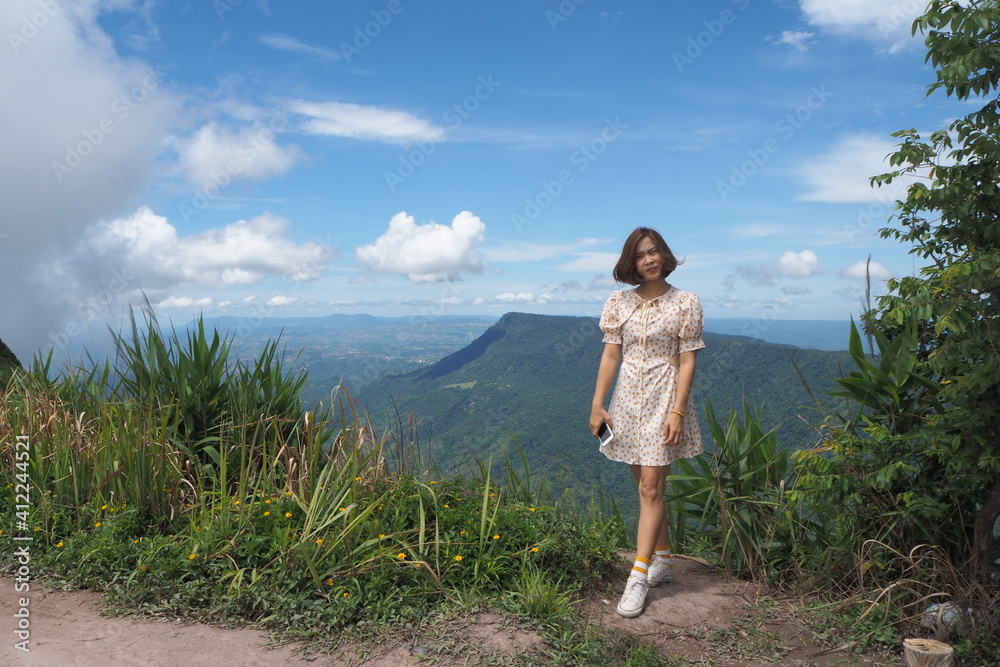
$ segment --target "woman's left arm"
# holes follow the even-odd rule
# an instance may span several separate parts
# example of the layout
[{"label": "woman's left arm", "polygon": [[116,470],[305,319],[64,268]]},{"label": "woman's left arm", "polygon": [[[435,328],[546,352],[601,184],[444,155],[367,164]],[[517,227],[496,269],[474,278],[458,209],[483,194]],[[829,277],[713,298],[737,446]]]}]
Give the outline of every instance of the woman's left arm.
[{"label": "woman's left arm", "polygon": [[664,424],[664,431],[665,445],[679,444],[683,430],[683,418],[695,418],[695,415],[677,414],[684,413],[693,383],[696,365],[697,350],[680,353],[679,359],[678,382],[673,404]]}]

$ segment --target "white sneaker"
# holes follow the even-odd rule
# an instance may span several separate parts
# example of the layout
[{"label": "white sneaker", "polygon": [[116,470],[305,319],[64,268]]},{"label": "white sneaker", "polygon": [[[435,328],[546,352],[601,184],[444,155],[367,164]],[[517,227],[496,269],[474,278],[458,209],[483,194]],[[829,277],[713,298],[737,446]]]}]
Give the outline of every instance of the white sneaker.
[{"label": "white sneaker", "polygon": [[618,613],[622,616],[628,618],[636,617],[642,613],[649,585],[647,581],[631,575],[628,579],[624,592],[617,608]]},{"label": "white sneaker", "polygon": [[656,555],[648,569],[648,582],[650,586],[655,586],[661,583],[672,581],[674,575],[672,561],[671,559]]}]

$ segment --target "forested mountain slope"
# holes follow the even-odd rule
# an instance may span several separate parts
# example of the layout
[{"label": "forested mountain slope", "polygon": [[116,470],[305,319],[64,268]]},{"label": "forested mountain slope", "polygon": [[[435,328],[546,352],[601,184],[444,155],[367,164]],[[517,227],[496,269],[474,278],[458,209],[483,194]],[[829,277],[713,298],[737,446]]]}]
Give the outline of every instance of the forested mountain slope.
[{"label": "forested mountain slope", "polygon": [[[411,415],[418,426],[419,437],[440,469],[461,468],[494,455],[495,462],[505,449],[513,455],[511,435],[524,447],[535,479],[544,477],[554,490],[586,484],[589,479],[602,480],[606,489],[618,488],[630,478],[625,467],[608,462],[599,452],[587,426],[596,373],[603,346],[596,318],[587,318],[508,313],[470,345],[424,368],[404,374],[385,376],[358,396],[377,424],[387,425],[398,418],[406,423]],[[711,444],[704,418],[706,397],[723,416],[730,405],[741,406],[744,395],[751,404],[762,406],[764,426],[777,428],[782,447],[795,449],[812,446],[818,437],[798,416],[816,421],[815,403],[796,372],[792,359],[817,395],[824,400],[834,378],[848,370],[848,353],[816,351],[766,343],[751,338],[705,333],[706,349],[699,353],[694,395],[706,439]]]}]

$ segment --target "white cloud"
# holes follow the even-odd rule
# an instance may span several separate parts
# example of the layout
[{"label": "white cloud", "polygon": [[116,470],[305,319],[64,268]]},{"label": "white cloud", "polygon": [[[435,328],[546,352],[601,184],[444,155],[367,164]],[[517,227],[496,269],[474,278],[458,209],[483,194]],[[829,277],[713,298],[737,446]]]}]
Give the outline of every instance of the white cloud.
[{"label": "white cloud", "polygon": [[278,307],[293,305],[299,301],[299,297],[291,297],[284,295],[275,295],[266,302],[266,305]]},{"label": "white cloud", "polygon": [[[87,1],[40,3],[36,0],[4,0],[0,5],[0,32],[6,52],[0,71],[0,89],[8,92],[8,102],[0,105],[0,180],[2,184],[4,213],[0,231],[7,235],[0,244],[0,300],[5,306],[0,335],[24,359],[46,342],[48,332],[77,316],[79,304],[100,293],[100,281],[67,284],[52,292],[41,271],[56,257],[74,247],[90,224],[99,219],[117,216],[128,210],[151,179],[164,139],[180,105],[155,70],[139,58],[121,59],[97,19],[113,5],[126,14],[137,9],[134,4]],[[99,267],[99,278],[110,281],[113,267]],[[30,18],[45,15],[37,28]],[[45,8],[54,6],[58,11],[46,12]],[[25,20],[34,30],[26,31]]]},{"label": "white cloud", "polygon": [[301,125],[305,131],[316,134],[395,143],[405,143],[418,140],[437,141],[444,137],[444,129],[428,121],[403,111],[359,104],[335,102],[316,103],[303,100],[292,100],[289,107],[292,112],[309,118]]},{"label": "white cloud", "polygon": [[465,210],[453,219],[451,226],[443,225],[432,221],[423,225],[417,225],[413,217],[402,211],[391,218],[388,230],[372,243],[356,249],[356,259],[374,272],[406,275],[412,282],[437,282],[457,280],[460,273],[482,273],[487,264],[476,248],[484,240],[486,226],[478,217]]},{"label": "white cloud", "polygon": [[619,258],[619,253],[601,252],[579,252],[577,258],[559,265],[556,268],[561,271],[574,272],[605,272],[610,275],[614,268]]},{"label": "white cloud", "polygon": [[820,264],[817,256],[812,250],[806,250],[799,253],[792,251],[787,251],[782,254],[777,262],[776,269],[781,275],[792,278],[802,278],[824,273],[824,270]]},{"label": "white cloud", "polygon": [[911,35],[910,31],[913,20],[923,13],[927,3],[923,0],[839,0],[800,0],[800,6],[807,22],[815,26],[838,33],[863,36],[871,40],[890,44],[889,50],[895,52],[917,42]]},{"label": "white cloud", "polygon": [[194,299],[190,297],[178,297],[170,296],[160,301],[156,304],[156,308],[170,309],[175,308],[185,309],[193,307],[207,307],[212,305],[213,301],[212,297],[205,297],[198,299]]},{"label": "white cloud", "polygon": [[605,239],[585,238],[572,243],[561,245],[551,244],[547,245],[518,242],[501,242],[487,248],[482,249],[483,254],[492,262],[517,262],[540,261],[563,255],[575,253],[581,249],[606,243]]},{"label": "white cloud", "polygon": [[291,36],[279,33],[273,33],[259,36],[258,39],[261,43],[274,49],[287,51],[304,55],[324,61],[332,61],[340,59],[340,55],[337,51],[328,48],[309,45]]},{"label": "white cloud", "polygon": [[781,231],[781,227],[775,224],[767,223],[752,223],[733,228],[731,229],[731,233],[735,236],[741,238],[759,238],[774,235]]},{"label": "white cloud", "polygon": [[[289,221],[269,213],[196,234],[181,236],[173,225],[147,207],[141,207],[131,216],[97,224],[84,244],[76,260],[122,267],[122,274],[135,289],[160,290],[189,285],[220,288],[258,283],[269,278],[282,276],[298,282],[319,278],[334,253],[332,249],[317,243],[296,244],[285,236]],[[72,273],[75,267],[63,265],[62,272]]]},{"label": "white cloud", "polygon": [[866,263],[868,272],[872,279],[883,280],[888,280],[894,276],[893,272],[881,263],[875,262],[858,261],[842,269],[838,274],[841,278],[854,279],[864,279],[866,276]]},{"label": "white cloud", "polygon": [[827,152],[800,166],[799,172],[810,188],[800,199],[804,201],[835,203],[853,203],[894,200],[904,195],[906,186],[914,180],[911,176],[898,179],[889,186],[875,187],[870,186],[870,178],[891,171],[887,158],[889,154],[895,151],[897,145],[891,138],[868,134],[845,135]]},{"label": "white cloud", "polygon": [[212,183],[222,187],[232,180],[245,178],[261,180],[284,174],[294,165],[301,153],[297,147],[282,147],[275,143],[275,133],[261,122],[234,132],[214,122],[210,122],[202,126],[191,138],[180,143],[179,148],[181,165],[193,183],[201,185]]},{"label": "white cloud", "polygon": [[814,33],[806,31],[796,31],[784,30],[775,42],[776,44],[787,45],[792,47],[798,51],[803,52],[807,51],[812,37],[814,37]]}]

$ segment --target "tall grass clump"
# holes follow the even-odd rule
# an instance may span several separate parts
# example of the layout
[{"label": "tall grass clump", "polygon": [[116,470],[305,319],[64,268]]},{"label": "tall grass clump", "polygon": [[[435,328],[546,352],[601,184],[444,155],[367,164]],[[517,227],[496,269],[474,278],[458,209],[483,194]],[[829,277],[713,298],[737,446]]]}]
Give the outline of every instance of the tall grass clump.
[{"label": "tall grass clump", "polygon": [[495,479],[488,461],[478,472],[444,478],[406,467],[401,434],[378,433],[347,391],[336,391],[331,404],[308,412],[298,398],[306,373],[286,367],[277,342],[268,342],[259,356],[248,361],[232,359],[232,340],[208,331],[200,319],[187,333],[163,332],[149,311],[141,322],[133,318],[129,338],[119,336],[115,360],[54,375],[48,360],[37,359],[33,372],[19,375],[0,395],[0,499],[11,507],[17,471],[13,441],[18,435],[30,440],[31,511],[23,527],[7,514],[0,518],[2,532],[33,534],[33,570],[51,582],[102,589],[131,609],[177,613],[199,618],[251,621],[313,637],[354,624],[417,622],[438,605],[484,601],[546,623],[564,622],[584,588],[598,584],[617,564],[616,548],[623,540],[619,522],[594,508],[574,514],[547,501],[543,487],[531,485],[527,470],[510,464],[501,480]]}]

